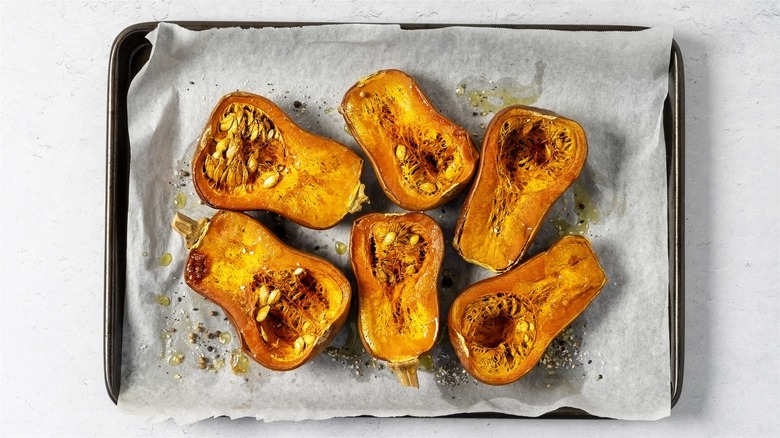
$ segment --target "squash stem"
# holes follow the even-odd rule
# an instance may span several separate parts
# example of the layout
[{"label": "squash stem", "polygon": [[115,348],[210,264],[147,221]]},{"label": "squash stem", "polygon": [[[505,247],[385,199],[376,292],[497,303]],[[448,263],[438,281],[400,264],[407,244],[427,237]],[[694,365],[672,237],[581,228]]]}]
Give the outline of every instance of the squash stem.
[{"label": "squash stem", "polygon": [[388,365],[403,386],[410,387],[419,388],[419,384],[417,375],[417,371],[419,364],[419,358],[414,358],[409,360],[398,362],[389,362]]},{"label": "squash stem", "polygon": [[186,246],[188,250],[198,246],[202,237],[208,228],[209,220],[204,218],[197,221],[187,216],[177,212],[172,221],[171,225],[173,229],[184,237]]}]

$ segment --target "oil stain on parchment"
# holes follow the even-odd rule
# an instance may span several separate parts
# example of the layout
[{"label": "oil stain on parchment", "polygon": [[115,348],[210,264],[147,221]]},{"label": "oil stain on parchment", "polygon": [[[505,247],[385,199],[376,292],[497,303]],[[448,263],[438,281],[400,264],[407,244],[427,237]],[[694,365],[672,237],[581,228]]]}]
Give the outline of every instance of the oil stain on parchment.
[{"label": "oil stain on parchment", "polygon": [[461,81],[456,89],[456,95],[463,99],[474,115],[484,116],[498,111],[510,105],[530,105],[536,102],[541,96],[543,89],[543,81],[545,65],[541,60],[535,63],[535,74],[530,83],[524,84],[512,77],[506,77],[496,80],[489,79],[484,75],[466,78]]}]

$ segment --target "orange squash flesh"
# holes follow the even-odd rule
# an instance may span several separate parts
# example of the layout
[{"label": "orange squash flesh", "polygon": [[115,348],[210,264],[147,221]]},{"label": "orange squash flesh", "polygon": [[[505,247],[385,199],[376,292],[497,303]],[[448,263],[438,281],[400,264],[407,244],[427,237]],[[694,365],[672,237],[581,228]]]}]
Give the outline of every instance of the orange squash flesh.
[{"label": "orange squash flesh", "polygon": [[454,246],[465,260],[497,272],[505,271],[518,263],[532,241],[552,205],[578,177],[587,157],[587,140],[582,127],[575,122],[545,110],[522,106],[511,106],[496,114],[486,129],[478,173],[462,209],[455,232]]},{"label": "orange squash flesh", "polygon": [[350,243],[350,256],[358,287],[358,330],[365,348],[374,357],[385,360],[404,386],[418,387],[417,370],[420,355],[431,350],[438,336],[439,312],[437,281],[443,258],[444,246],[442,232],[437,223],[427,215],[421,213],[389,214],[373,213],[354,221]]},{"label": "orange squash flesh", "polygon": [[297,368],[314,357],[330,343],[347,318],[350,305],[351,287],[343,273],[327,261],[287,246],[257,220],[243,213],[222,210],[216,213],[210,220],[204,219],[197,222],[178,213],[173,223],[174,229],[183,235],[190,252],[185,266],[184,279],[190,288],[222,307],[236,329],[244,351],[268,369],[283,371]]},{"label": "orange squash flesh", "polygon": [[435,109],[413,78],[400,70],[382,70],[363,79],[348,90],[339,109],[344,118],[351,133],[370,159],[380,184],[389,199],[406,210],[421,211],[432,209],[450,200],[463,190],[472,177],[479,156],[467,131],[446,118]]},{"label": "orange squash flesh", "polygon": [[507,272],[481,281],[469,287],[455,299],[450,309],[448,324],[450,340],[464,368],[477,380],[492,385],[503,385],[516,381],[531,370],[541,358],[551,341],[577,317],[597,295],[606,282],[606,276],[587,239],[580,236],[566,236],[549,249]]},{"label": "orange squash flesh", "polygon": [[192,172],[195,189],[204,202],[217,209],[240,210],[264,210],[277,213],[301,225],[315,229],[325,229],[336,225],[346,214],[358,211],[365,200],[364,187],[361,183],[362,159],[345,146],[332,140],[304,131],[271,101],[261,96],[240,92],[234,92],[223,97],[214,108],[195,153],[192,166]]}]

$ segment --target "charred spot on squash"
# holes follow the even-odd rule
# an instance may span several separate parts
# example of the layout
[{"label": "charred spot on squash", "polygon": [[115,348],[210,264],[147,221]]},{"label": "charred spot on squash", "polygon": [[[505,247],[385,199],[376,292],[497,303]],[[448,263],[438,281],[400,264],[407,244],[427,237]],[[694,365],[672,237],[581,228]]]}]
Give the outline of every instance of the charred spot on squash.
[{"label": "charred spot on squash", "polygon": [[207,153],[200,170],[206,178],[207,183],[212,190],[223,195],[238,195],[251,192],[259,188],[269,188],[277,184],[284,175],[287,159],[284,134],[268,115],[258,107],[248,103],[233,103],[226,106],[217,124],[217,132],[211,132],[202,139]]},{"label": "charred spot on squash", "polygon": [[196,283],[200,282],[209,274],[211,262],[208,256],[204,253],[197,250],[192,250],[185,266],[185,278],[187,282]]}]

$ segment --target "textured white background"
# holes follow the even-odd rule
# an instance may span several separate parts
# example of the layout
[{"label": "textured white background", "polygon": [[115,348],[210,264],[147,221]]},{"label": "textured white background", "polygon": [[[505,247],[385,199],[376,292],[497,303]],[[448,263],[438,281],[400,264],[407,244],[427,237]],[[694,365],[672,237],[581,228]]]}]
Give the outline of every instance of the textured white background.
[{"label": "textured white background", "polygon": [[[777,335],[780,330],[780,143],[780,5],[779,1],[541,2],[361,2],[356,0],[337,2],[0,2],[0,110],[2,117],[0,128],[0,262],[0,434],[4,436],[201,436],[299,436],[322,435],[367,436],[534,436],[589,435],[612,436],[777,436],[780,432],[776,416],[780,370]],[[252,420],[217,419],[182,427],[170,422],[151,424],[119,411],[108,398],[103,383],[102,355],[106,97],[108,58],[112,40],[127,25],[150,20],[209,20],[671,25],[683,53],[686,79],[686,320],[685,375],[681,399],[669,418],[655,422],[464,419],[343,419],[316,422],[263,424]]]}]

